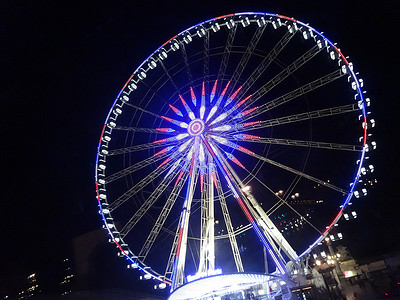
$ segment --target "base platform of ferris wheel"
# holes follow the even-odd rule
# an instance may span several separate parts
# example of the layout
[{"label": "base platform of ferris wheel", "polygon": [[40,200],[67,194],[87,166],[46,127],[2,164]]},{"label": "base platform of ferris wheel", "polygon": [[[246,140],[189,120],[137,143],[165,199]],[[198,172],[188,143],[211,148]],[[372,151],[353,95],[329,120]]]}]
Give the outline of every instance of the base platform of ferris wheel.
[{"label": "base platform of ferris wheel", "polygon": [[240,273],[230,274],[217,275],[200,278],[185,284],[175,290],[167,300],[179,300],[194,299],[198,300],[207,299],[219,300],[232,299],[275,299],[280,296],[280,299],[290,299],[290,292],[284,281],[279,276],[264,274]]}]

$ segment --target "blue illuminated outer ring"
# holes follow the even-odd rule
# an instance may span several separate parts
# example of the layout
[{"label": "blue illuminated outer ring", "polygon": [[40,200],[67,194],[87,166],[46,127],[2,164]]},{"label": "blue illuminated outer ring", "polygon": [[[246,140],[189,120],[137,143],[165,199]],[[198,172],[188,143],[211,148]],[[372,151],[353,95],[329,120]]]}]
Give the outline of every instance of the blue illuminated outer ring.
[{"label": "blue illuminated outer ring", "polygon": [[[99,143],[97,149],[95,173],[96,199],[98,200],[99,212],[110,238],[125,257],[129,263],[133,265],[156,280],[169,284],[169,281],[164,279],[162,274],[157,273],[148,266],[137,260],[135,256],[119,236],[117,232],[111,216],[107,211],[107,207],[106,190],[104,180],[105,175],[106,157],[107,155],[103,153],[104,147],[108,145],[107,137],[111,139],[112,129],[118,117],[117,107],[123,107],[126,102],[130,100],[124,91],[134,92],[134,86],[143,79],[142,73],[151,72],[151,64],[153,60],[156,64],[160,59],[160,55],[164,53],[168,54],[172,49],[174,43],[183,41],[189,34],[193,39],[199,29],[211,31],[211,26],[217,23],[221,26],[225,26],[227,21],[231,20],[236,24],[238,24],[247,18],[250,22],[254,22],[263,17],[266,23],[277,22],[282,22],[284,26],[297,24],[298,30],[311,32],[332,51],[338,56],[349,75],[349,82],[355,83],[356,100],[361,111],[365,124],[367,120],[367,113],[366,109],[367,105],[360,83],[353,69],[353,66],[336,46],[336,45],[320,32],[307,24],[293,18],[277,14],[257,12],[245,12],[226,15],[214,18],[208,20],[197,24],[185,30],[168,40],[147,57],[132,74],[116,97],[108,114],[101,133]],[[297,257],[299,259],[308,253],[319,243],[326,237],[329,231],[339,220],[350,201],[354,191],[356,184],[359,180],[361,171],[368,147],[366,136],[367,125],[364,129],[364,146],[359,159],[360,161],[353,180],[351,183],[348,195],[340,207],[339,213],[329,225],[322,235],[303,252]]]}]

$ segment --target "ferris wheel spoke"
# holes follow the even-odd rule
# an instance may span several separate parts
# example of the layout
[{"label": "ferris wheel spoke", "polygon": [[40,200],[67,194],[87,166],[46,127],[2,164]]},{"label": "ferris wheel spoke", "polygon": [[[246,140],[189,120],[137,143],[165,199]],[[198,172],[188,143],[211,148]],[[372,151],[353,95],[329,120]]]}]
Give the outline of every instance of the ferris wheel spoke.
[{"label": "ferris wheel spoke", "polygon": [[209,57],[210,39],[210,32],[207,30],[204,37],[204,46],[203,65],[203,77],[205,82],[208,82],[209,74]]},{"label": "ferris wheel spoke", "polygon": [[215,241],[214,226],[215,222],[214,217],[214,194],[213,181],[209,170],[206,166],[202,166],[200,173],[200,196],[201,216],[200,239],[200,254],[198,272],[205,272],[210,269],[214,269],[215,263],[214,254],[215,256],[214,239]]},{"label": "ferris wheel spoke", "polygon": [[362,151],[363,147],[362,146],[345,144],[333,143],[313,141],[301,140],[286,139],[268,138],[263,138],[258,136],[254,136],[243,134],[234,134],[231,139],[228,138],[228,140],[232,140],[242,141],[265,144],[272,144],[288,146],[296,146],[303,147],[324,149],[337,150],[358,151]]},{"label": "ferris wheel spoke", "polygon": [[216,173],[217,187],[217,192],[219,199],[226,227],[227,227],[228,237],[230,242],[231,248],[235,263],[237,271],[240,272],[244,272],[243,264],[241,259],[240,252],[238,247],[235,233],[234,229],[232,225],[231,219],[226,201],[220,180],[218,172]]},{"label": "ferris wheel spoke", "polygon": [[328,182],[324,181],[312,176],[300,171],[275,161],[254,153],[254,152],[249,151],[246,149],[240,148],[236,148],[241,152],[251,156],[258,159],[258,160],[263,161],[280,168],[287,171],[298,175],[302,177],[315,182],[321,185],[346,195],[348,194],[348,191],[347,191]]},{"label": "ferris wheel spoke", "polygon": [[168,153],[165,153],[160,155],[154,156],[152,156],[133,165],[119,171],[106,177],[105,179],[106,183],[109,183],[135,172],[143,168],[163,159],[169,155]]},{"label": "ferris wheel spoke", "polygon": [[[176,265],[177,254],[181,236],[181,232],[182,230],[180,226],[180,225],[183,221],[184,216],[181,212],[179,220],[177,224],[173,242],[171,248],[169,257],[167,263],[164,275],[164,277],[170,279],[172,282],[172,277],[174,272],[174,268]],[[190,173],[186,172],[186,176],[187,176],[185,181],[186,183],[187,178],[189,174]],[[180,184],[183,186],[184,182],[182,182],[177,184]],[[196,179],[197,181],[197,176]]]},{"label": "ferris wheel spoke", "polygon": [[240,123],[233,125],[229,125],[228,130],[235,130],[236,133],[252,130],[277,126],[285,124],[289,124],[314,119],[327,117],[358,111],[359,107],[355,104],[349,104],[340,106],[322,109],[314,111],[301,113],[267,120],[251,122],[247,122]]},{"label": "ferris wheel spoke", "polygon": [[[343,76],[344,74],[340,68],[328,74],[310,82],[283,95],[279,97],[267,102],[263,104],[243,118],[242,121],[245,121],[261,114],[269,111],[279,106],[287,103],[318,88],[330,83]],[[252,96],[252,102],[256,101],[264,95],[263,93],[257,94],[258,90],[255,94],[258,96]]]},{"label": "ferris wheel spoke", "polygon": [[[185,172],[181,180],[174,186],[165,203],[162,210],[154,224],[150,233],[147,238],[138,255],[138,259],[145,260],[147,256],[154,244],[172,208],[175,203],[177,198],[181,192],[184,185],[188,177],[189,173]],[[178,170],[171,176],[176,177]]]},{"label": "ferris wheel spoke", "polygon": [[248,91],[276,58],[279,54],[285,47],[287,45],[294,35],[288,31],[284,35],[278,42],[274,47],[253,72],[245,82],[243,85],[243,88],[241,92],[241,95],[245,95]]},{"label": "ferris wheel spoke", "polygon": [[172,141],[163,141],[155,143],[154,142],[143,144],[122,148],[110,150],[108,150],[108,154],[109,156],[116,155],[124,154],[133,152],[151,149],[160,147],[165,146],[172,146],[177,145],[177,144],[176,140]]},{"label": "ferris wheel spoke", "polygon": [[305,64],[320,52],[322,50],[318,46],[314,46],[288,66],[266,83],[254,93],[252,94],[252,98],[246,103],[245,107],[248,107],[266,94],[292,74]]},{"label": "ferris wheel spoke", "polygon": [[[218,82],[222,82],[224,78],[228,64],[232,46],[233,46],[233,42],[236,32],[237,26],[235,26],[229,30],[228,37],[225,46],[221,61],[220,67],[218,72],[217,79]],[[217,88],[220,89],[220,88],[221,87]],[[218,93],[219,95],[219,90]]]},{"label": "ferris wheel spoke", "polygon": [[159,62],[161,66],[169,80],[172,85],[177,93],[180,94],[180,91],[178,87],[171,76],[169,72],[162,61],[160,60]]},{"label": "ferris wheel spoke", "polygon": [[175,170],[173,171],[160,182],[151,194],[141,206],[123,227],[120,231],[121,237],[124,238],[133,228],[137,224],[147,211],[151,208],[161,195],[173,181],[179,171],[179,168],[175,168]]},{"label": "ferris wheel spoke", "polygon": [[267,26],[261,26],[263,27],[258,27],[241,58],[230,80],[232,84],[230,86],[228,90],[228,94],[229,94],[234,90],[236,85],[239,80],[241,75],[254,51],[266,27]]},{"label": "ferris wheel spoke", "polygon": [[126,105],[133,108],[137,110],[153,116],[157,118],[163,119],[161,117],[161,116],[150,111],[137,106],[128,102],[125,102],[125,106]]},{"label": "ferris wheel spoke", "polygon": [[190,67],[186,50],[184,42],[180,42],[180,46],[183,59],[185,66],[186,71],[190,85],[191,86],[193,86],[193,76],[192,78]]},{"label": "ferris wheel spoke", "polygon": [[155,169],[127,191],[109,205],[109,209],[111,213],[113,211],[116,209],[124,203],[141,190],[147,185],[151,182],[152,182],[157,178],[171,166],[172,166],[173,162],[174,161],[168,161],[168,162],[164,164],[160,167]]},{"label": "ferris wheel spoke", "polygon": [[157,129],[138,127],[119,126],[117,126],[112,129],[114,130],[128,131],[135,132],[140,132],[152,134],[152,133],[161,134],[176,134],[175,130],[167,128],[157,128]]},{"label": "ferris wheel spoke", "polygon": [[184,273],[186,261],[187,243],[189,224],[189,219],[191,214],[192,204],[195,189],[197,181],[198,167],[197,169],[200,137],[196,136],[195,139],[195,143],[193,149],[190,153],[191,153],[189,173],[187,181],[188,185],[186,191],[185,199],[182,207],[180,220],[177,229],[179,229],[179,237],[177,243],[176,254],[174,259],[174,263],[172,275],[172,283],[171,288],[174,289],[179,286],[183,284],[185,275]]}]

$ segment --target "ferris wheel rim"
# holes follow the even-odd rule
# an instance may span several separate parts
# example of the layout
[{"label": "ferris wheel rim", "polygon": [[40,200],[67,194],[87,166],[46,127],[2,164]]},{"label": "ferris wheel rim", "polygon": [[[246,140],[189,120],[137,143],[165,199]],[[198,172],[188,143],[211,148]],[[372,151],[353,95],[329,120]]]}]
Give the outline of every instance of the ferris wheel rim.
[{"label": "ferris wheel rim", "polygon": [[[367,116],[366,107],[364,96],[358,79],[346,57],[342,53],[333,43],[322,34],[307,24],[292,18],[277,14],[246,12],[248,13],[229,14],[214,18],[197,24],[172,37],[164,43],[146,58],[132,74],[118,94],[109,112],[101,133],[97,152],[95,174],[95,181],[97,198],[99,203],[100,211],[104,224],[109,224],[104,213],[100,195],[101,191],[98,172],[101,168],[101,147],[107,128],[110,124],[112,115],[115,110],[116,105],[123,97],[122,93],[129,84],[136,85],[140,79],[141,72],[150,70],[152,59],[165,51],[168,54],[171,49],[165,50],[166,46],[172,45],[175,40],[182,39],[187,36],[187,33],[199,27],[210,25],[206,30],[211,30],[211,23],[220,20],[228,18],[255,16],[264,16],[279,19],[283,19],[300,25],[315,33],[326,43],[327,43],[344,62],[350,75],[355,82],[357,94],[359,95],[360,100],[358,101],[360,109],[362,112],[364,122],[367,123]],[[300,259],[312,250],[316,244],[320,243],[328,234],[330,230],[339,220],[350,201],[357,183],[361,174],[362,163],[368,150],[366,146],[367,137],[367,126],[364,127],[364,136],[359,165],[356,174],[345,199],[341,206],[341,208],[336,216],[319,238],[297,257]],[[142,265],[135,265],[140,269],[154,278],[166,283],[171,284],[168,280],[145,264],[141,261]],[[127,253],[122,244],[115,238],[111,229],[107,228],[109,234],[119,249],[132,264],[137,264],[137,261]],[[238,24],[240,20],[233,21]],[[148,66],[146,69],[146,63]],[[135,78],[139,80],[135,81]]]}]

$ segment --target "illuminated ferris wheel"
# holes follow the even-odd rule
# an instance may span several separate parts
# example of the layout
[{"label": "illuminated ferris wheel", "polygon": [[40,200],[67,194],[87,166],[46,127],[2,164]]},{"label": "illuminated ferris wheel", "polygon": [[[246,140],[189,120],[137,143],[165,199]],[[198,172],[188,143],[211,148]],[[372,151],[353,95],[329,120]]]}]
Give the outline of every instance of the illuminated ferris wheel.
[{"label": "illuminated ferris wheel", "polygon": [[232,274],[257,274],[263,271],[263,248],[268,255],[268,260],[276,266],[276,274],[290,278],[295,270],[302,270],[309,252],[327,236],[348,206],[353,195],[359,197],[368,192],[359,184],[362,175],[374,170],[366,162],[369,150],[376,147],[366,130],[376,125],[367,112],[370,102],[362,90],[363,81],[357,77],[352,65],[335,44],[309,25],[285,16],[266,13],[238,13],[211,19],[186,29],[166,42],[149,56],[135,71],[125,84],[115,100],[106,119],[98,146],[96,170],[96,188],[100,212],[111,241],[117,246],[119,255],[126,258],[129,267],[139,269],[144,277],[158,280],[161,287],[170,286],[171,292],[177,291],[188,282],[226,274],[231,282],[235,280]]}]

